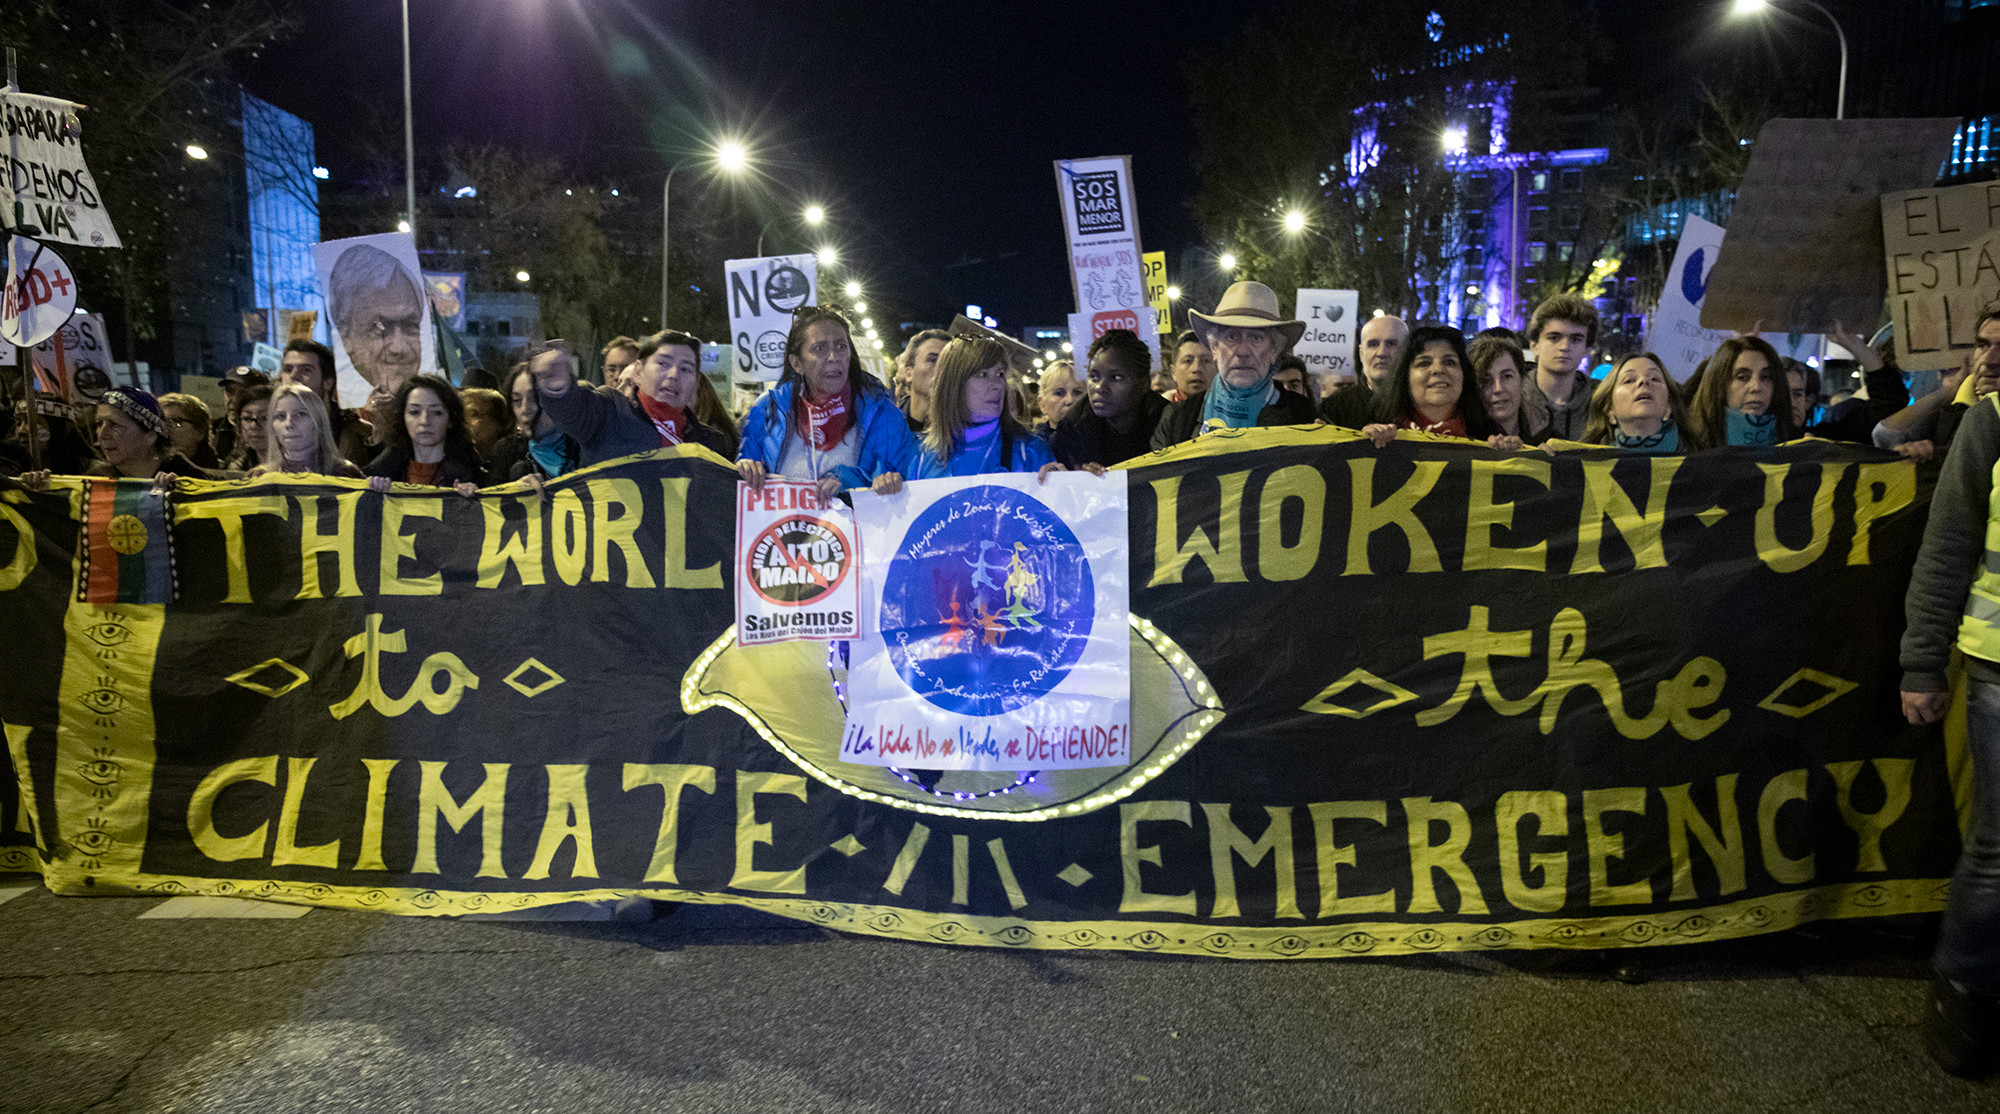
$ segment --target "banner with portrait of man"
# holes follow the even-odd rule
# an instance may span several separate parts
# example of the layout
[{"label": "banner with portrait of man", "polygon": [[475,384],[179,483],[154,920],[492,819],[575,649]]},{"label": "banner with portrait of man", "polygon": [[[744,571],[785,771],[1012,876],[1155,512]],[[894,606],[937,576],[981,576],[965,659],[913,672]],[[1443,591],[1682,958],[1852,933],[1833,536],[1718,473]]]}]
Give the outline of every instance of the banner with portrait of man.
[{"label": "banner with portrait of man", "polygon": [[391,395],[414,374],[437,374],[438,362],[429,300],[425,296],[421,269],[412,237],[406,233],[388,233],[317,243],[313,249],[318,283],[327,305],[337,365],[339,394],[343,405],[361,408],[376,389]]}]

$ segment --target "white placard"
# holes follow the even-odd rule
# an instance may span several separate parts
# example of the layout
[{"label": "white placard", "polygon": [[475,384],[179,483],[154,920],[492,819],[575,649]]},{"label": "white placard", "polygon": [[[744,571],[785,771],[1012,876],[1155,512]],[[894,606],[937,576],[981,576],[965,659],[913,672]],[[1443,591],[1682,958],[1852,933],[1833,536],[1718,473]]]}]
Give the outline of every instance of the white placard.
[{"label": "white placard", "polygon": [[758,491],[743,482],[738,485],[736,540],[736,626],[738,643],[745,646],[783,641],[850,639],[860,636],[860,567],[858,538],[852,512],[840,503],[821,509],[817,483],[768,479]]},{"label": "white placard", "polygon": [[1078,381],[1085,379],[1083,371],[1090,346],[1108,330],[1121,328],[1133,331],[1148,347],[1155,367],[1161,364],[1160,334],[1157,328],[1155,312],[1149,307],[1121,309],[1095,313],[1070,314],[1068,318],[1069,331],[1074,351],[1073,359],[1079,370]]},{"label": "white placard", "polygon": [[785,345],[796,309],[818,303],[816,258],[812,253],[727,261],[724,269],[737,378],[772,383],[782,376],[785,366]]},{"label": "white placard", "polygon": [[1360,324],[1358,317],[1359,300],[1357,290],[1297,289],[1295,317],[1305,323],[1306,329],[1292,351],[1306,363],[1309,372],[1318,377],[1341,375],[1352,377],[1358,375],[1354,360],[1356,334]]},{"label": "white placard", "polygon": [[1129,156],[1056,161],[1055,170],[1069,247],[1076,310],[1084,315],[1147,306],[1136,209]]},{"label": "white placard", "polygon": [[[1658,304],[1649,319],[1645,348],[1663,359],[1666,371],[1676,382],[1686,381],[1723,342],[1735,335],[1731,330],[1703,328],[1699,320],[1706,294],[1708,273],[1714,267],[1725,233],[1722,227],[1695,216],[1688,216]],[[1796,348],[1785,333],[1767,333],[1762,336],[1781,354],[1800,358],[1818,351],[1819,336],[1801,337]],[[1849,328],[1865,327],[1848,323]]]},{"label": "white placard", "polygon": [[122,246],[82,153],[79,106],[69,101],[27,94],[0,92],[0,142],[4,142],[9,164],[7,173],[0,173],[0,228],[14,228],[17,202],[22,223],[35,225],[39,239],[84,246],[116,248]]},{"label": "white placard", "polygon": [[1131,760],[1126,486],[1122,476],[1055,473],[1042,485],[1033,474],[1006,473],[914,482],[892,497],[859,491],[854,498],[863,545],[863,637],[852,644],[841,760],[857,764],[928,770],[1043,770],[1122,766]]},{"label": "white placard", "polygon": [[421,269],[413,239],[408,233],[386,233],[314,244],[313,248],[318,284],[327,306],[338,376],[340,402],[349,407],[364,407],[373,388],[392,393],[415,374],[438,375],[436,342],[429,299],[422,295]]},{"label": "white placard", "polygon": [[76,277],[66,262],[49,246],[23,236],[9,237],[5,286],[0,292],[0,337],[15,345],[32,346],[50,338],[69,319],[75,310],[78,294]]}]

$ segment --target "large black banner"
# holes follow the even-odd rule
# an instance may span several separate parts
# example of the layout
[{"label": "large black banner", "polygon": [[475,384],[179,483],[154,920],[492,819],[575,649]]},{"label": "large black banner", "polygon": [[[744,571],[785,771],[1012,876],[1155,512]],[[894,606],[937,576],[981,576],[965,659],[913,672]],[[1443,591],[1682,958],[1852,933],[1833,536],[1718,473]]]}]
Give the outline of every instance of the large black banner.
[{"label": "large black banner", "polygon": [[847,931],[991,946],[1157,950],[1258,958],[1680,942],[1773,930],[1816,918],[1939,910],[1958,842],[1941,733],[1904,727],[1895,701],[1902,595],[1926,505],[1912,465],[1881,453],[1820,443],[1659,459],[1596,451],[1502,454],[1460,442],[1401,440],[1381,451],[1343,431],[1298,429],[1215,436],[1129,466],[1133,764],[1117,769],[928,774],[840,763],[841,663],[815,642],[738,648],[730,631],[734,471],[699,449],[666,450],[586,470],[535,492],[501,487],[472,498],[399,486],[388,496],[322,477],[190,485],[162,504],[141,485],[70,482],[0,497],[0,712],[15,793],[0,784],[0,869],[37,871],[59,893],[228,893],[402,913],[464,914],[623,894],[742,903]]}]

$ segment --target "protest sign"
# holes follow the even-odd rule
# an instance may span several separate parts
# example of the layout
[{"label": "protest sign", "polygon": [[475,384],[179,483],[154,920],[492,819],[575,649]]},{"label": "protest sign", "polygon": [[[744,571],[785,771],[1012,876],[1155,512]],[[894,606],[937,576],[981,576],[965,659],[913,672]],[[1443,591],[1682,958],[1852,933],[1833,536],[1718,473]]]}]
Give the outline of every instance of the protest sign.
[{"label": "protest sign", "polygon": [[1295,318],[1306,323],[1306,329],[1292,349],[1307,365],[1309,371],[1316,376],[1343,376],[1351,378],[1357,374],[1354,360],[1359,301],[1357,290],[1297,289]]},{"label": "protest sign", "polygon": [[66,262],[48,245],[20,236],[11,236],[8,245],[5,291],[0,291],[0,338],[18,346],[32,346],[50,337],[68,320],[75,308],[78,294],[76,278]]},{"label": "protest sign", "polygon": [[1729,236],[1709,275],[1699,324],[1708,328],[1743,331],[1762,327],[1764,331],[1825,333],[1837,323],[1853,331],[1868,333],[1881,314],[1884,294],[1879,195],[1930,185],[1949,151],[1958,118],[1838,120],[1776,118],[1760,129],[1729,220]]},{"label": "protest sign", "polygon": [[318,283],[328,309],[336,360],[338,391],[343,406],[364,407],[372,390],[392,393],[415,374],[438,375],[439,361],[430,303],[423,293],[422,273],[413,239],[408,233],[386,233],[314,244],[313,249]]},{"label": "protest sign", "polygon": [[318,310],[280,310],[282,329],[287,343],[300,340],[312,340],[316,329],[318,318]]},{"label": "protest sign", "polygon": [[1975,322],[1984,307],[2000,295],[2000,183],[1985,182],[1884,194],[1880,202],[1890,308],[1898,365],[1905,370],[1939,369],[1955,366],[1976,340]]},{"label": "protest sign", "polygon": [[844,704],[864,710],[815,642],[741,647],[730,633],[735,469],[688,445],[567,472],[539,493],[501,486],[470,497],[319,476],[178,485],[165,529],[134,536],[133,574],[170,529],[180,588],[170,603],[80,602],[78,544],[153,482],[66,479],[0,504],[0,871],[34,871],[59,894],[218,894],[410,915],[457,915],[635,895],[749,907],[824,929],[949,945],[1266,959],[1674,945],[1771,933],[1821,919],[1939,912],[1960,845],[1942,728],[1903,723],[1898,696],[1902,598],[1929,506],[1914,463],[1827,441],[1657,459],[1595,449],[1526,458],[1460,442],[1398,439],[1380,450],[1351,431],[1247,429],[1147,456],[1109,474],[1130,493],[1119,558],[1129,572],[1132,763],[1118,768],[930,772],[841,761]]},{"label": "protest sign", "polygon": [[850,639],[860,637],[860,551],[852,512],[839,502],[822,509],[817,482],[768,480],[759,489],[738,485],[735,576],[737,642],[747,646],[781,641]]},{"label": "protest sign", "polygon": [[267,342],[270,338],[270,310],[264,307],[242,310],[241,321],[244,343]]},{"label": "protest sign", "polygon": [[812,253],[726,261],[725,281],[728,297],[730,326],[738,378],[766,382],[778,381],[785,368],[785,347],[795,310],[817,303],[817,259]]},{"label": "protest sign", "polygon": [[[1127,329],[1133,331],[1148,348],[1155,366],[1161,362],[1161,330],[1157,327],[1155,313],[1149,306],[1090,313],[1068,315],[1068,326],[1077,367],[1085,368],[1089,346],[1111,329]],[[1080,382],[1085,376],[1079,375]]]},{"label": "protest sign", "polygon": [[81,151],[80,106],[70,101],[0,90],[0,129],[6,140],[7,173],[0,174],[0,229],[11,231],[33,227],[39,239],[84,246],[118,248],[122,246]]},{"label": "protest sign", "polygon": [[465,327],[465,275],[462,271],[449,273],[425,271],[423,275],[427,294],[433,311],[444,324],[455,332],[463,332]]},{"label": "protest sign", "polygon": [[1157,333],[1164,335],[1172,333],[1172,321],[1171,304],[1168,294],[1169,285],[1164,252],[1149,252],[1142,255],[1142,265],[1147,303],[1153,309],[1157,322]]},{"label": "protest sign", "polygon": [[[1708,293],[1708,275],[1715,265],[1725,235],[1723,227],[1691,215],[1685,223],[1668,276],[1655,309],[1649,317],[1645,348],[1665,361],[1664,371],[1676,381],[1685,381],[1725,341],[1736,334],[1731,330],[1704,328],[1700,323],[1701,310]],[[1778,353],[1800,359],[1818,350],[1819,336],[1800,336],[1795,344],[1789,333],[1761,333]],[[1845,322],[1851,329],[1866,327]]]},{"label": "protest sign", "polygon": [[1056,160],[1055,171],[1069,247],[1075,305],[1080,314],[1147,306],[1141,263],[1141,249],[1129,157],[1118,156],[1076,160]]},{"label": "protest sign", "polygon": [[1122,478],[1073,473],[1046,477],[1012,473],[912,482],[898,496],[856,495],[863,550],[863,636],[851,646],[849,706],[840,753],[841,762],[900,769],[1014,771],[1124,767],[1131,757],[1126,492]]},{"label": "protest sign", "polygon": [[249,366],[275,378],[279,373],[282,363],[282,352],[278,347],[259,342],[254,345]]},{"label": "protest sign", "polygon": [[104,319],[100,314],[74,314],[57,329],[55,334],[33,347],[30,352],[39,389],[72,401],[94,401],[112,384],[111,356]]}]

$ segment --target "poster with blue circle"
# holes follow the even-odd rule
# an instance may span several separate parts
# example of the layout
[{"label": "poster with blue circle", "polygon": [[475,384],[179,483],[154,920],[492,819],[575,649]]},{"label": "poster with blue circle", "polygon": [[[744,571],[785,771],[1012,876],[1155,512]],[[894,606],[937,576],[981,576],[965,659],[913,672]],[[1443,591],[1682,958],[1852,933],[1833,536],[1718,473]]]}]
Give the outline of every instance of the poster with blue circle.
[{"label": "poster with blue circle", "polygon": [[863,637],[851,647],[843,761],[916,770],[1029,770],[1117,766],[1129,762],[1129,686],[1127,520],[1124,478],[1055,474],[1040,484],[1033,475],[1004,474],[913,482],[895,496],[857,495],[856,516],[863,541]]}]

